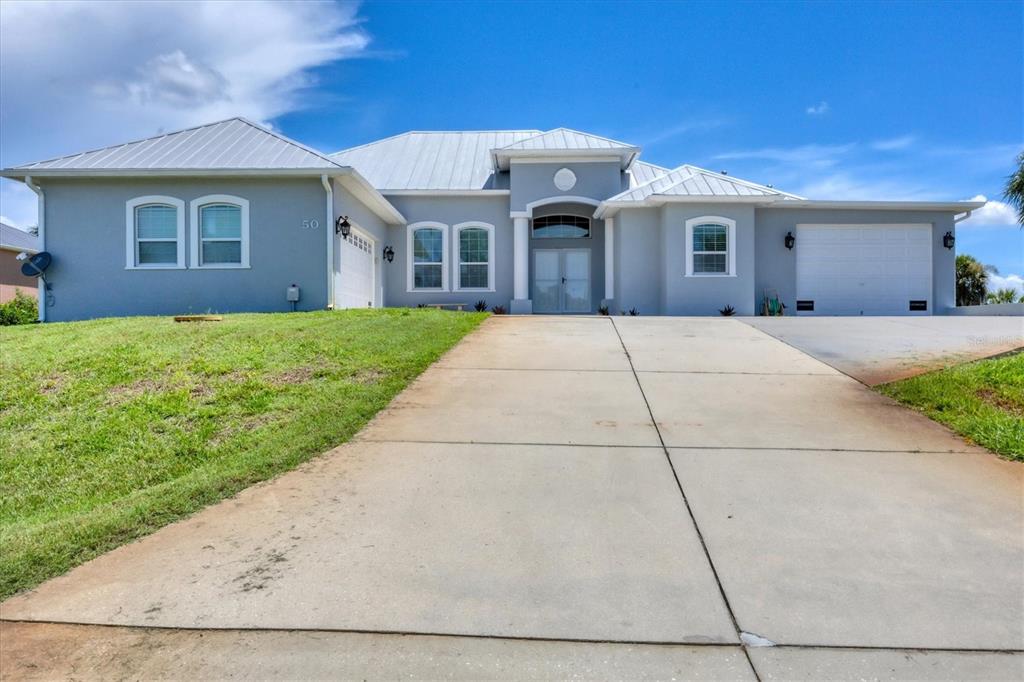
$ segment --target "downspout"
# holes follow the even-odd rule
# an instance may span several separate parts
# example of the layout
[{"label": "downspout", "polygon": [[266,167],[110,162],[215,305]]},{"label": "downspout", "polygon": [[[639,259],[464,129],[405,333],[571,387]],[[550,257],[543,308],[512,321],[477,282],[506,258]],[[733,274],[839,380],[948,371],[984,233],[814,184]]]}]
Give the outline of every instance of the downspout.
[{"label": "downspout", "polygon": [[[39,251],[41,252],[46,250],[45,241],[45,201],[43,189],[35,184],[30,176],[26,176],[24,179],[25,184],[37,195],[37,211],[38,215],[37,220],[37,236]],[[47,292],[47,284],[41,276],[38,280],[38,317],[40,322],[46,322]]]},{"label": "downspout", "polygon": [[333,253],[334,249],[333,208],[333,190],[329,176],[325,174],[321,176],[321,181],[326,193],[326,213],[327,219],[325,227],[325,231],[327,236],[327,247],[326,251],[327,255],[327,309],[333,309],[335,301],[334,282],[334,272]]}]

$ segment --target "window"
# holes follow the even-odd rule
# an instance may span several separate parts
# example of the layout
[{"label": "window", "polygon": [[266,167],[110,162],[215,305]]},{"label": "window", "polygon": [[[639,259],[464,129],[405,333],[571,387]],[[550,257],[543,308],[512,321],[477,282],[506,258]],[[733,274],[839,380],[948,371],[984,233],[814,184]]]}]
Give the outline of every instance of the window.
[{"label": "window", "polygon": [[447,284],[446,260],[445,255],[447,247],[447,225],[423,222],[409,225],[408,230],[409,274],[409,291],[422,290],[447,291]]},{"label": "window", "polygon": [[494,236],[494,226],[486,223],[463,223],[454,226],[456,270],[455,289],[470,290],[493,291]]},{"label": "window", "polygon": [[686,220],[686,276],[735,276],[735,221],[726,218],[714,217],[703,217]]},{"label": "window", "polygon": [[185,267],[184,240],[184,201],[165,196],[143,196],[126,201],[126,269],[176,269]]},{"label": "window", "polygon": [[210,195],[191,201],[191,208],[193,228],[192,241],[192,263],[194,267],[207,268],[240,268],[249,267],[249,206],[247,200],[237,197],[225,195]]},{"label": "window", "polygon": [[556,239],[589,238],[591,234],[591,222],[589,218],[581,216],[563,215],[537,217],[533,219],[533,239]]}]

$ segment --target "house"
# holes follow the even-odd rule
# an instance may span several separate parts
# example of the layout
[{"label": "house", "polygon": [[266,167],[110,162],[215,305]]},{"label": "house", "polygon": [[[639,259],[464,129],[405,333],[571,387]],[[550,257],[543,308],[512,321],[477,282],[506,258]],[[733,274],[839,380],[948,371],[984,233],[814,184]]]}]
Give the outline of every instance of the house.
[{"label": "house", "polygon": [[45,319],[68,320],[100,316],[453,304],[502,306],[514,313],[588,313],[636,309],[642,315],[715,315],[727,305],[741,315],[758,314],[766,291],[776,292],[790,315],[940,315],[954,307],[954,225],[982,203],[957,202],[821,201],[690,165],[668,169],[642,161],[640,147],[569,129],[441,132],[411,132],[327,155],[239,117],[135,142],[5,169],[1,175],[22,181],[40,196],[40,246],[52,254]]},{"label": "house", "polygon": [[35,235],[17,228],[0,220],[0,304],[13,299],[17,290],[36,299],[38,293],[37,278],[27,277],[21,273],[22,262],[18,260],[19,254],[24,253],[32,255],[38,252],[37,239]]}]

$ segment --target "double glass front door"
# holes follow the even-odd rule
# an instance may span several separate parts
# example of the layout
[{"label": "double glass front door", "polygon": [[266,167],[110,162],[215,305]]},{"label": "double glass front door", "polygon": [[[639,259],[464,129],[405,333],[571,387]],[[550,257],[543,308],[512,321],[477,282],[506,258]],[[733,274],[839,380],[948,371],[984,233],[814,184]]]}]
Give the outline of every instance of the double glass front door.
[{"label": "double glass front door", "polygon": [[590,280],[590,249],[534,249],[533,254],[533,311],[539,313],[591,313]]}]

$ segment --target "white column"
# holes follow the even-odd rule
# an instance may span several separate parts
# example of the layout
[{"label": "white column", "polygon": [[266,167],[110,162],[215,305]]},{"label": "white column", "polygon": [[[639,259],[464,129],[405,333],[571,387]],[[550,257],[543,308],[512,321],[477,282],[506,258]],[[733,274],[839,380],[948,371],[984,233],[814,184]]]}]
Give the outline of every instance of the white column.
[{"label": "white column", "polygon": [[605,218],[604,246],[605,266],[605,292],[604,296],[606,300],[610,300],[614,299],[614,218]]},{"label": "white column", "polygon": [[528,293],[528,218],[517,216],[514,220],[514,298],[518,300],[524,300],[529,298]]}]

